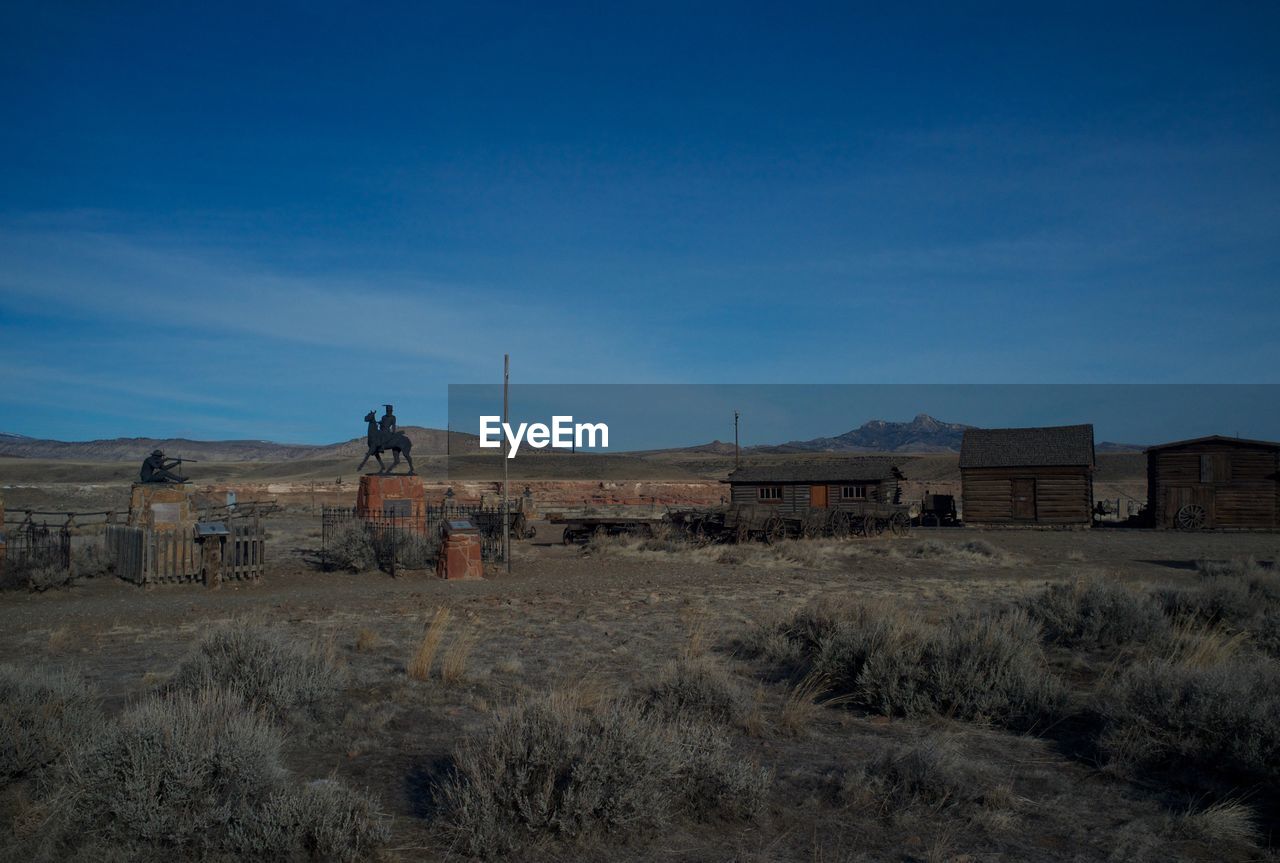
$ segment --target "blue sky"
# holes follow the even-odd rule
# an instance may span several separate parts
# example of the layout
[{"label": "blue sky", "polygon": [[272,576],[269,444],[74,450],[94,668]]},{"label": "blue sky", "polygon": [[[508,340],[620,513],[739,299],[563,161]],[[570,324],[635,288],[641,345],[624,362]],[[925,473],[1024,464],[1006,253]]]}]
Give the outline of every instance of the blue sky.
[{"label": "blue sky", "polygon": [[72,439],[123,435],[330,441],[360,434],[368,407],[393,400],[402,423],[445,424],[448,384],[497,380],[507,350],[519,382],[778,383],[1276,382],[1280,359],[1280,52],[1280,8],[1272,4],[1073,4],[917,4],[899,12],[880,5],[649,4],[615,8],[534,4],[47,4],[4,4],[0,29],[0,431]]}]

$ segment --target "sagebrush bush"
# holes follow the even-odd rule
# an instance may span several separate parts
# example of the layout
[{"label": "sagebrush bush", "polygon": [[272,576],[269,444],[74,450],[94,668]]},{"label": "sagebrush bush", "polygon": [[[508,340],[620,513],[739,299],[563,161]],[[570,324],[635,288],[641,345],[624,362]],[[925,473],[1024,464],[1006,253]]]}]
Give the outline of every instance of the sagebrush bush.
[{"label": "sagebrush bush", "polygon": [[344,669],[336,665],[331,655],[313,645],[295,643],[277,630],[243,623],[237,623],[214,630],[205,637],[180,664],[169,685],[174,690],[194,692],[210,688],[224,689],[238,696],[246,703],[280,714],[290,709],[312,705],[329,695],[344,681]]},{"label": "sagebrush bush", "polygon": [[281,737],[264,716],[247,709],[234,694],[208,690],[193,694],[181,693],[149,699],[101,727],[95,739],[66,764],[56,796],[76,801],[47,822],[44,829],[57,832],[55,843],[71,855],[79,845],[90,841],[96,855],[106,850],[135,860],[160,857],[272,860],[284,859],[355,860],[367,858],[388,835],[373,800],[339,785],[336,789],[298,788],[289,783],[280,761]]},{"label": "sagebrush bush", "polygon": [[1007,806],[1011,800],[1008,785],[999,781],[986,763],[966,758],[954,740],[945,736],[932,736],[905,744],[886,747],[858,771],[846,778],[842,792],[845,802],[873,806],[885,814],[916,806],[938,809],[948,809],[978,806],[993,808]]},{"label": "sagebrush bush", "polygon": [[1152,764],[1174,759],[1205,769],[1235,771],[1273,779],[1280,771],[1280,663],[1253,654],[1205,667],[1189,667],[1158,658],[1136,664],[1117,677],[1099,699],[1099,711],[1106,723],[1100,740],[1103,751],[1119,763]]},{"label": "sagebrush bush", "polygon": [[18,778],[49,764],[96,733],[103,721],[97,696],[82,679],[65,672],[43,667],[19,667],[0,664],[0,781]]},{"label": "sagebrush bush", "polygon": [[1042,627],[1046,641],[1069,647],[1082,648],[1102,648],[1149,641],[1167,630],[1169,623],[1159,603],[1149,595],[1138,594],[1115,582],[1099,576],[1077,578],[1071,583],[1052,585],[1026,605],[1027,613]]},{"label": "sagebrush bush", "polygon": [[250,821],[234,824],[230,834],[230,844],[242,853],[269,860],[286,860],[300,857],[320,861],[355,861],[369,859],[390,837],[390,828],[373,797],[330,779],[310,783],[299,788],[284,788],[271,794]]},{"label": "sagebrush bush", "polygon": [[1023,612],[999,613],[982,612],[955,614],[940,626],[928,629],[919,635],[896,638],[868,656],[857,682],[859,698],[888,715],[916,716],[930,713],[1024,729],[1052,720],[1062,710],[1066,692],[1060,681],[1049,672],[1039,641],[1039,629]]},{"label": "sagebrush bush", "polygon": [[466,852],[483,857],[500,856],[542,841],[583,839],[604,834],[643,836],[661,828],[677,816],[750,818],[762,803],[769,775],[732,754],[723,733],[710,726],[666,723],[626,702],[614,701],[586,710],[567,697],[554,695],[522,702],[498,715],[486,732],[463,741],[453,752],[453,775],[437,789],[447,828]]},{"label": "sagebrush bush", "polygon": [[937,627],[913,620],[888,607],[849,605],[810,607],[749,636],[745,651],[759,656],[799,655],[794,670],[822,678],[836,703],[856,703],[889,715],[916,716],[935,713],[1023,729],[1050,719],[1060,711],[1066,696],[1061,682],[1049,672],[1040,642],[1040,628],[1021,611],[1006,613],[957,613]]},{"label": "sagebrush bush", "polygon": [[328,537],[325,547],[326,560],[335,567],[357,573],[375,569],[377,565],[377,554],[369,531],[363,524],[355,523],[341,527]]},{"label": "sagebrush bush", "polygon": [[643,702],[644,708],[666,720],[698,719],[727,724],[738,723],[744,715],[745,701],[740,687],[724,668],[706,659],[685,659],[668,666],[659,677],[648,686]]},{"label": "sagebrush bush", "polygon": [[369,568],[377,565],[379,561],[388,562],[394,559],[397,566],[412,569],[425,568],[433,564],[436,558],[438,545],[436,541],[415,530],[395,528],[375,532],[370,544],[373,561]]},{"label": "sagebrush bush", "polygon": [[1167,614],[1177,618],[1192,619],[1210,625],[1248,633],[1257,649],[1274,657],[1280,656],[1280,571],[1265,568],[1252,558],[1230,561],[1199,561],[1196,566],[1201,575],[1198,583],[1192,586],[1163,589],[1157,596]]}]

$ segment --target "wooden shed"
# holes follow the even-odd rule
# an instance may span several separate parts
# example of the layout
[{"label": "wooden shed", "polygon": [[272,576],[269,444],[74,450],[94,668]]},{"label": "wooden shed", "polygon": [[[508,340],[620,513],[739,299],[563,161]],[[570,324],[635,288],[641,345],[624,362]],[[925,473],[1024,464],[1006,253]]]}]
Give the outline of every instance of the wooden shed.
[{"label": "wooden shed", "polygon": [[900,503],[900,483],[904,476],[892,459],[871,457],[855,457],[842,459],[807,460],[773,465],[755,465],[742,467],[730,473],[726,481],[731,486],[731,502],[737,504],[757,504],[777,506],[782,513],[803,513],[809,508],[856,508],[867,503]]},{"label": "wooden shed", "polygon": [[989,429],[967,429],[964,434],[960,457],[962,483],[963,521],[967,524],[1014,525],[1090,526],[1092,522],[1092,486],[1095,458],[1092,424],[1056,427]]},{"label": "wooden shed", "polygon": [[1148,474],[1148,510],[1156,527],[1187,529],[1216,528],[1280,528],[1280,443],[1235,438],[1216,435],[1153,446],[1146,450]]}]

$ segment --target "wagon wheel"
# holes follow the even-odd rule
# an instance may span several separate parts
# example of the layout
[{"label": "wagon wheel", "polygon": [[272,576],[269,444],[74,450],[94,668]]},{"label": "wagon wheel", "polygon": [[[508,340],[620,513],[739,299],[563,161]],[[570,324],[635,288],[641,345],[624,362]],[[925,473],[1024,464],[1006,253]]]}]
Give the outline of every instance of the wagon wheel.
[{"label": "wagon wheel", "polygon": [[1179,530],[1197,530],[1205,527],[1207,520],[1207,514],[1205,508],[1198,504],[1188,504],[1181,507],[1176,514],[1175,523]]},{"label": "wagon wheel", "polygon": [[876,525],[876,520],[874,516],[868,515],[864,515],[857,524],[858,535],[869,538],[877,534]]},{"label": "wagon wheel", "polygon": [[778,542],[786,538],[787,532],[787,528],[785,520],[779,516],[772,516],[766,523],[764,528],[765,534],[765,541],[770,544]]},{"label": "wagon wheel", "polygon": [[695,522],[690,532],[691,540],[696,546],[704,546],[710,543],[710,538],[702,521]]},{"label": "wagon wheel", "polygon": [[750,542],[751,534],[749,527],[745,524],[739,524],[733,534],[734,542],[740,544]]},{"label": "wagon wheel", "polygon": [[570,528],[566,527],[563,531],[562,536],[562,544],[568,546],[574,544],[575,538],[575,534]]},{"label": "wagon wheel", "polygon": [[909,534],[911,525],[910,518],[904,513],[899,512],[894,514],[890,519],[889,526],[893,534],[897,536],[904,536]]},{"label": "wagon wheel", "polygon": [[807,514],[802,523],[802,533],[805,538],[815,538],[821,535],[823,532],[826,520],[825,515],[820,512]]},{"label": "wagon wheel", "polygon": [[832,536],[838,539],[847,539],[851,531],[851,522],[848,513],[836,511],[831,515],[829,528]]}]

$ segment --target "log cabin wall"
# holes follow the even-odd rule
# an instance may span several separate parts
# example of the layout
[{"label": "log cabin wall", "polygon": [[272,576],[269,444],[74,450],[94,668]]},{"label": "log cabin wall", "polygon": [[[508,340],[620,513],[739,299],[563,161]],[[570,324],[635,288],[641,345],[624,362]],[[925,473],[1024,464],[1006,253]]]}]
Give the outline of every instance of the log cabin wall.
[{"label": "log cabin wall", "polygon": [[[900,485],[897,479],[847,481],[838,483],[820,482],[731,483],[730,502],[737,504],[755,504],[777,506],[780,512],[791,514],[804,513],[811,506],[811,488],[816,485],[827,488],[827,508],[854,509],[860,504],[869,502],[888,503],[898,503]],[[864,499],[843,499],[841,495],[844,486],[866,485],[868,497]],[[770,486],[780,487],[781,497],[772,499],[761,499],[759,489]]]},{"label": "log cabin wall", "polygon": [[1179,509],[1192,504],[1203,507],[1207,516],[1205,528],[1252,529],[1280,527],[1280,444],[1216,437],[1154,447],[1148,450],[1148,510],[1157,528],[1173,528]]},{"label": "log cabin wall", "polygon": [[[966,468],[962,470],[962,516],[965,524],[1001,524],[1090,525],[1092,521],[1092,469],[1086,466],[1072,467],[1017,467]],[[1014,497],[1030,492],[1030,499],[1019,506]]]}]

